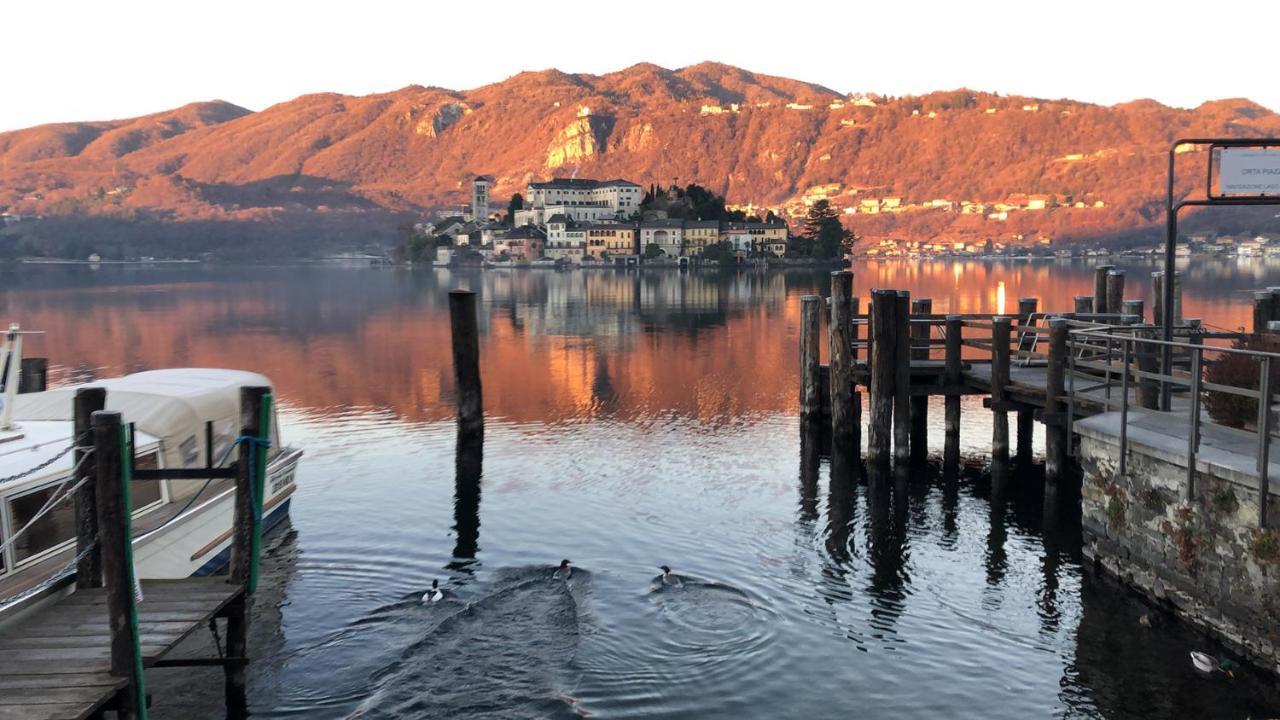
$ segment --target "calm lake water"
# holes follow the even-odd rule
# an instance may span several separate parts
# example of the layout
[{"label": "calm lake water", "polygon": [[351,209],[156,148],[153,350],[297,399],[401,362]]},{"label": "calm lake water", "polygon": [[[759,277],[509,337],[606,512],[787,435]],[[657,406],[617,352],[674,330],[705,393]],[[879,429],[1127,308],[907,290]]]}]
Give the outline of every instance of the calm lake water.
[{"label": "calm lake water", "polygon": [[[1196,675],[1186,651],[1215,646],[1175,622],[1138,623],[1149,608],[1081,565],[1078,512],[1043,501],[1037,468],[1019,468],[1010,490],[995,496],[981,466],[947,479],[931,468],[869,485],[847,460],[801,440],[797,415],[798,298],[827,288],[824,272],[479,272],[321,267],[114,268],[9,266],[0,268],[0,319],[47,333],[30,342],[27,354],[49,356],[55,385],[164,366],[215,366],[260,370],[278,384],[286,442],[306,448],[289,529],[274,540],[266,611],[257,625],[250,691],[255,716],[322,718],[735,718],[934,717],[963,718],[1259,718],[1280,714],[1280,700],[1269,677],[1247,672],[1233,681]],[[932,298],[935,312],[1013,312],[1018,296],[1038,296],[1044,309],[1068,309],[1075,294],[1091,294],[1092,270],[1083,264],[906,262],[856,265],[855,293],[891,286]],[[482,367],[488,422],[484,448],[459,452],[455,446],[446,290],[468,286],[480,294]],[[1280,283],[1280,263],[1195,260],[1186,270],[1184,315],[1232,329],[1249,322],[1249,290]],[[170,676],[153,717],[220,717],[218,675]],[[975,397],[964,404],[964,447],[978,455],[990,440],[989,416]],[[1130,297],[1150,297],[1149,265],[1127,266]],[[662,562],[683,576],[683,588],[651,588]],[[425,605],[417,600],[434,578],[448,589],[445,601]],[[566,585],[551,578],[562,557],[578,567]],[[930,440],[941,450],[940,404]]]}]

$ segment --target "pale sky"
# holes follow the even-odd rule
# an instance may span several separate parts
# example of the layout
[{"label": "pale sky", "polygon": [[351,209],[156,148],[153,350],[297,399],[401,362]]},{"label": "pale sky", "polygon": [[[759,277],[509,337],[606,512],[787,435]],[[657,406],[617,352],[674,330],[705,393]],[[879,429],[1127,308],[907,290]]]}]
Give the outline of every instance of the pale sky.
[{"label": "pale sky", "polygon": [[936,0],[809,0],[663,1],[506,0],[390,1],[199,0],[7,0],[0,50],[4,79],[0,103],[0,131],[55,121],[113,119],[160,111],[198,100],[222,99],[256,110],[309,92],[375,93],[414,84],[466,89],[502,80],[520,71],[550,68],[600,74],[646,60],[672,69],[709,60],[825,85],[840,92],[872,92],[899,95],[962,87],[1051,98],[1065,97],[1108,104],[1144,97],[1187,108],[1213,98],[1246,97],[1280,110],[1280,82],[1276,78],[1280,0],[1105,0]]}]

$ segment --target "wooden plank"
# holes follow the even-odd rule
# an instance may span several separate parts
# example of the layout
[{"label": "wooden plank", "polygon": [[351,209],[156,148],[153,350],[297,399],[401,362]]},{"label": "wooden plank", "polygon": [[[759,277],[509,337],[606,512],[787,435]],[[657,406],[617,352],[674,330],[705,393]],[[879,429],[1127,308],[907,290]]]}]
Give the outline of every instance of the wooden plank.
[{"label": "wooden plank", "polygon": [[[46,637],[109,636],[109,630],[104,619],[104,622],[68,625],[46,624],[30,627],[18,628],[0,638],[0,647],[2,647],[11,639]],[[188,621],[172,621],[170,622],[139,622],[140,632],[144,634],[155,634],[166,633],[179,634],[192,623]]]},{"label": "wooden plank", "polygon": [[123,679],[112,676],[108,673],[74,673],[63,672],[40,675],[16,675],[12,676],[0,675],[0,691],[19,690],[27,688],[57,688],[73,686],[80,687],[95,687],[111,689],[122,687],[124,683]]},{"label": "wooden plank", "polygon": [[[0,663],[53,660],[67,661],[69,667],[76,667],[79,660],[94,660],[110,657],[110,647],[103,645],[89,647],[84,646],[68,647],[50,647],[32,648],[28,647],[12,648],[0,648]],[[172,643],[143,645],[141,649],[144,655],[152,656],[171,647]]]},{"label": "wooden plank", "polygon": [[89,717],[99,704],[77,703],[68,704],[54,704],[35,706],[0,706],[0,720],[78,720]]},{"label": "wooden plank", "polygon": [[11,706],[20,706],[25,707],[54,704],[98,704],[108,686],[65,686],[63,687],[47,687],[8,689],[0,694],[0,707]]}]

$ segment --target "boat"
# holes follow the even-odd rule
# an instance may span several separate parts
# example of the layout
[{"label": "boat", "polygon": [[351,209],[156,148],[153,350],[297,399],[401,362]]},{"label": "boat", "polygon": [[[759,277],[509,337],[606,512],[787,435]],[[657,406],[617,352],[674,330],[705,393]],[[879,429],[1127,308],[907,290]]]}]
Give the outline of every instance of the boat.
[{"label": "boat", "polygon": [[[11,382],[6,382],[0,424],[0,628],[70,589],[75,579],[76,518],[69,492],[73,470],[73,397],[81,387],[105,387],[107,410],[119,411],[134,428],[134,469],[204,468],[224,458],[224,465],[233,463],[239,427],[239,388],[272,385],[262,374],[235,370],[189,368],[148,371],[69,387],[19,395]],[[137,577],[144,579],[182,578],[216,574],[229,563],[235,482],[229,479],[136,481],[132,484],[134,561]],[[281,445],[278,424],[273,416],[263,508],[263,532],[286,519],[302,450]],[[7,349],[9,366],[17,366],[17,353]]]}]

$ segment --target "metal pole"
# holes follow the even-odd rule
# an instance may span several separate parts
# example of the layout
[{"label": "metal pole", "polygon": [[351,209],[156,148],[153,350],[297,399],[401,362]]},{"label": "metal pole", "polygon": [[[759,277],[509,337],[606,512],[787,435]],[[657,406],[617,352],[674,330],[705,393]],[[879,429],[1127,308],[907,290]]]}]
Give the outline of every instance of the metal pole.
[{"label": "metal pole", "polygon": [[1259,528],[1267,528],[1267,510],[1269,490],[1269,447],[1271,391],[1270,386],[1271,356],[1263,356],[1261,363],[1261,375],[1259,385],[1258,418],[1257,424],[1258,434],[1257,467],[1259,475]]},{"label": "metal pole", "polygon": [[1121,341],[1123,345],[1123,353],[1121,387],[1121,410],[1119,443],[1120,441],[1119,475],[1125,476],[1127,467],[1127,428],[1128,406],[1129,371],[1132,338],[1126,338]]},{"label": "metal pole", "polygon": [[[1168,158],[1167,191],[1167,230],[1165,246],[1164,275],[1162,286],[1162,316],[1161,320],[1162,340],[1166,343],[1171,343],[1173,339],[1174,316],[1173,312],[1176,240],[1177,234],[1177,209],[1174,205],[1174,180],[1176,151],[1178,143],[1170,147]],[[1164,344],[1161,349],[1161,374],[1167,377],[1172,375],[1172,345]],[[1160,393],[1160,409],[1167,412],[1170,408],[1170,394],[1171,388],[1167,380],[1162,379]]]},{"label": "metal pole", "polygon": [[1190,413],[1188,435],[1187,466],[1186,501],[1191,501],[1194,497],[1194,480],[1196,460],[1196,455],[1198,450],[1200,405],[1201,371],[1203,347],[1195,347],[1192,351],[1191,364]]}]

